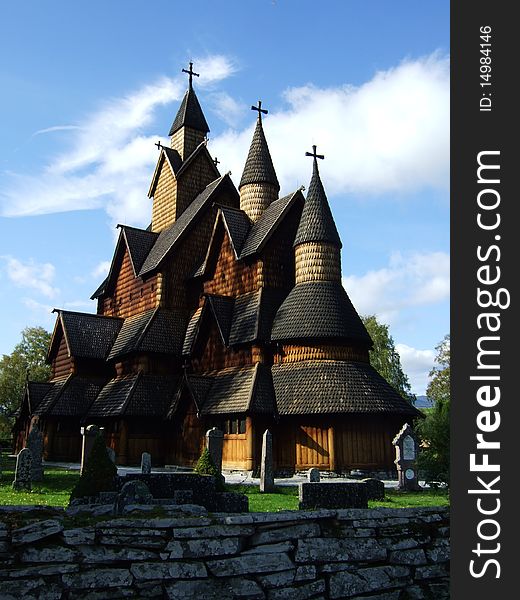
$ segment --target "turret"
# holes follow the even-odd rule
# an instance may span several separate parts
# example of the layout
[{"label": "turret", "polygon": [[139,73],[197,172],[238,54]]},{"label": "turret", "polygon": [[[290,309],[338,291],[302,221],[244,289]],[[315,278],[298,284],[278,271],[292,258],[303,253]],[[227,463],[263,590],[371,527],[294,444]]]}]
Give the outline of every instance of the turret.
[{"label": "turret", "polygon": [[271,203],[277,199],[280,188],[262,126],[262,114],[268,114],[267,110],[261,108],[261,101],[258,101],[258,107],[252,106],[251,110],[258,110],[258,119],[239,187],[240,195],[240,207],[254,223],[260,216]]},{"label": "turret", "polygon": [[171,137],[171,148],[178,152],[182,160],[185,160],[205,138],[209,128],[192,85],[193,76],[200,76],[192,70],[193,63],[189,62],[189,70],[183,69],[182,71],[189,74],[189,86],[184,96],[177,114],[170,129],[169,134]]},{"label": "turret", "polygon": [[325,157],[316,154],[316,146],[313,146],[313,153],[306,153],[307,156],[313,156],[313,172],[307,197],[294,243],[295,253],[295,284],[311,281],[328,281],[341,282],[341,274],[340,250],[342,246],[319,174],[317,159]]}]

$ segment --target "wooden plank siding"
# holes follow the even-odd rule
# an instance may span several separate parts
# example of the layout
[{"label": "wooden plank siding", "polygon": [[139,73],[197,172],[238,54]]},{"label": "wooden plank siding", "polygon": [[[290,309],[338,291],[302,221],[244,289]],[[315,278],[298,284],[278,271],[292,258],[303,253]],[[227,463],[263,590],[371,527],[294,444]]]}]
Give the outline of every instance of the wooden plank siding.
[{"label": "wooden plank siding", "polygon": [[144,281],[140,278],[136,278],[127,248],[125,248],[115,286],[114,290],[111,295],[106,296],[101,304],[101,314],[108,316],[113,316],[126,318],[156,307],[157,303],[157,276],[155,275]]},{"label": "wooden plank siding", "polygon": [[66,340],[60,325],[61,337],[58,349],[55,355],[51,359],[51,380],[71,373],[73,369],[73,361],[69,355]]},{"label": "wooden plank siding", "polygon": [[213,248],[217,248],[220,250],[212,257],[210,256],[209,270],[211,274],[211,278],[204,282],[204,293],[235,297],[258,289],[258,268],[257,261],[251,262],[237,261],[230,239],[221,222],[216,231]]}]

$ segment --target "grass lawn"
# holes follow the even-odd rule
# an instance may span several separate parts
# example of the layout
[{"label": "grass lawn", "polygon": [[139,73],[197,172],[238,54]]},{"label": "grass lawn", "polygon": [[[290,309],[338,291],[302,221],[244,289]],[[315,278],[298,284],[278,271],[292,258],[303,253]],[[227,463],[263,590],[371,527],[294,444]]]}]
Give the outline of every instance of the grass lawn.
[{"label": "grass lawn", "polygon": [[[79,472],[62,469],[49,469],[45,471],[44,481],[37,483],[33,483],[31,492],[19,491],[13,491],[11,485],[14,478],[14,461],[7,462],[4,455],[2,463],[2,474],[0,478],[0,505],[10,505],[23,504],[30,505],[67,506],[71,490],[79,478]],[[278,486],[275,493],[261,494],[258,486],[240,485],[226,485],[226,490],[244,493],[248,496],[250,512],[263,512],[298,509],[298,486]],[[425,506],[449,506],[449,493],[445,490],[429,490],[422,492],[399,492],[387,489],[385,501],[369,501],[369,508],[384,507],[395,508]]]},{"label": "grass lawn", "polygon": [[[249,508],[251,512],[262,512],[286,510],[298,510],[298,486],[278,486],[275,493],[261,494],[258,486],[234,485],[227,485],[226,490],[244,493],[249,497]],[[393,490],[386,490],[386,497],[384,501],[368,501],[369,508],[383,507],[392,508],[398,508],[428,506],[446,506],[450,505],[448,490],[429,490],[421,492],[400,492]]]}]

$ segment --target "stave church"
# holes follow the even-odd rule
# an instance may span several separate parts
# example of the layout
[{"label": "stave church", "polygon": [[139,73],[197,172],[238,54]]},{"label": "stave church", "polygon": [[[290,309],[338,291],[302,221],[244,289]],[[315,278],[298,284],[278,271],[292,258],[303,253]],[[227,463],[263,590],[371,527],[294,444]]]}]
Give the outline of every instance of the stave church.
[{"label": "stave church", "polygon": [[281,473],[312,468],[341,472],[357,469],[369,471],[394,469],[392,439],[406,421],[411,423],[419,412],[398,394],[370,365],[369,352],[373,343],[341,283],[341,242],[320,176],[316,148],[308,152],[310,183],[305,196],[303,187],[282,195],[264,131],[263,117],[267,112],[258,102],[256,126],[237,190],[228,173],[222,175],[208,149],[208,125],[193,86],[194,71],[190,62],[187,89],[169,132],[170,146],[161,146],[148,194],[152,204],[151,225],[145,230],[118,224],[119,234],[108,275],[91,297],[98,303],[96,314],[55,309],[56,321],[47,357],[53,373],[48,383],[28,382],[15,426],[16,451],[22,448],[34,422],[44,434],[46,460],[80,461],[81,427],[92,423],[104,427],[107,445],[114,449],[118,465],[140,464],[141,452],[150,452],[155,463],[193,467],[202,452],[206,430],[216,426],[224,432],[223,469],[259,470],[263,431],[272,431],[275,469]]}]

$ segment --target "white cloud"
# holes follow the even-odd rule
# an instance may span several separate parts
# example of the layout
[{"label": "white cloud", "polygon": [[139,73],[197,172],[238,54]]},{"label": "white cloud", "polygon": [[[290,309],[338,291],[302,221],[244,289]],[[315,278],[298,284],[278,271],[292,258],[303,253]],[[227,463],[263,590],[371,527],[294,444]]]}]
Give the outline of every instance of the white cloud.
[{"label": "white cloud", "polygon": [[62,125],[60,126],[54,126],[38,130],[32,134],[34,138],[34,136],[50,133],[65,131],[82,129],[78,126],[74,125]]},{"label": "white cloud", "polygon": [[378,270],[370,271],[361,276],[348,276],[343,278],[343,284],[357,310],[362,314],[375,314],[382,322],[389,323],[393,321],[401,309],[409,307],[437,303],[449,297],[449,289],[450,266],[448,253],[440,252],[403,254],[398,252],[390,256],[389,265]]},{"label": "white cloud", "polygon": [[[270,114],[264,121],[264,128],[282,190],[287,192],[310,179],[311,167],[303,155],[314,143],[327,158],[319,165],[329,194],[355,192],[366,194],[411,191],[427,187],[447,189],[449,168],[449,64],[447,58],[435,54],[425,58],[405,61],[395,68],[377,74],[369,81],[358,87],[347,85],[322,89],[311,84],[285,91],[287,108]],[[239,181],[251,140],[253,124],[246,131],[230,130],[211,141],[210,150],[222,159],[221,172],[231,170],[235,181]]]},{"label": "white cloud", "polygon": [[[157,149],[153,146],[159,135],[144,135],[144,130],[152,125],[156,110],[161,106],[180,100],[187,84],[181,74],[176,78],[163,77],[123,97],[106,101],[97,112],[83,118],[81,127],[71,131],[70,139],[71,147],[53,159],[40,174],[32,175],[11,173],[0,196],[0,214],[4,216],[24,216],[103,207],[114,221],[143,226],[150,217],[151,209],[147,193],[157,156]],[[223,56],[200,58],[195,65],[205,74],[201,79],[201,85],[210,86],[233,73],[237,69],[230,60]],[[39,132],[70,128],[76,126],[57,126]]]},{"label": "white cloud", "polygon": [[212,109],[215,114],[230,127],[241,121],[247,113],[247,106],[237,101],[231,96],[225,92],[219,92],[211,95],[210,99],[212,103]]},{"label": "white cloud", "polygon": [[111,261],[101,261],[92,271],[92,275],[94,279],[99,279],[103,278],[107,276],[110,269],[111,263]]},{"label": "white cloud", "polygon": [[424,395],[429,381],[429,373],[434,366],[435,358],[435,354],[434,350],[419,350],[404,344],[396,344],[396,349],[400,356],[402,366],[409,379],[413,392],[418,395]]},{"label": "white cloud", "polygon": [[[448,58],[435,54],[424,58],[404,61],[394,68],[377,73],[371,80],[357,87],[345,83],[335,87],[322,89],[310,84],[285,90],[285,107],[275,112],[271,111],[265,122],[266,133],[283,193],[309,182],[311,167],[304,154],[314,142],[327,159],[319,166],[329,195],[351,192],[370,194],[413,191],[427,187],[447,189],[449,158],[449,67]],[[160,137],[150,132],[158,108],[181,98],[186,86],[185,76],[180,74],[174,78],[163,77],[125,96],[107,101],[93,114],[81,117],[81,127],[67,135],[70,147],[50,161],[43,172],[35,174],[9,174],[0,194],[0,216],[18,216],[103,207],[115,222],[146,226],[151,212],[147,192],[157,155],[154,143]],[[236,72],[236,62],[222,55],[194,59],[195,70],[201,73],[196,85],[209,90],[209,107],[213,103],[224,121],[235,122],[242,110],[241,104],[226,93],[212,90],[218,82]],[[254,123],[245,129],[231,129],[210,141],[209,150],[220,159],[220,172],[232,171],[236,183],[240,178],[251,140]],[[56,126],[56,130],[76,126]]]},{"label": "white cloud", "polygon": [[8,277],[17,287],[28,288],[36,290],[46,297],[51,298],[55,297],[60,291],[52,285],[55,275],[55,267],[50,263],[37,263],[32,259],[25,263],[11,256],[3,256],[5,263],[6,272]]}]

